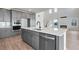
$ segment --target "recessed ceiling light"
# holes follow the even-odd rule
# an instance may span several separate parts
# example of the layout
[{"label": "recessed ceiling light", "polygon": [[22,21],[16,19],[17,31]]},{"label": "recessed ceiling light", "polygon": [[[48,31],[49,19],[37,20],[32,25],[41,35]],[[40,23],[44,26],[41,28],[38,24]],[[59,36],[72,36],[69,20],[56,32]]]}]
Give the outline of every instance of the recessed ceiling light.
[{"label": "recessed ceiling light", "polygon": [[49,14],[52,14],[52,9],[49,9]]},{"label": "recessed ceiling light", "polygon": [[58,9],[56,8],[54,8],[54,12],[57,13],[58,11]]},{"label": "recessed ceiling light", "polygon": [[32,9],[28,9],[28,11],[32,11]]}]

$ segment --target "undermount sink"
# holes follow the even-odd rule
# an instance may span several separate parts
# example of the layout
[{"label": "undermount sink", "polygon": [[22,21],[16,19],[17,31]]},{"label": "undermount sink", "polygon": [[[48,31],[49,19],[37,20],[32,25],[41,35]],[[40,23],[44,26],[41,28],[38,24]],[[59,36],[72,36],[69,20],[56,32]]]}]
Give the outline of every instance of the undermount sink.
[{"label": "undermount sink", "polygon": [[33,28],[33,30],[42,30],[42,28]]},{"label": "undermount sink", "polygon": [[34,30],[43,30],[41,28],[37,28]]}]

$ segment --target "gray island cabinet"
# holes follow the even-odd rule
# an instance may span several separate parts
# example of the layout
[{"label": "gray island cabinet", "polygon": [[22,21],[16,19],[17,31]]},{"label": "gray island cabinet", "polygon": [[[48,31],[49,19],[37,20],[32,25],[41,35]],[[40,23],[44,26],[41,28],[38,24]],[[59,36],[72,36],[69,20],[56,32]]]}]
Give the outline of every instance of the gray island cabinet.
[{"label": "gray island cabinet", "polygon": [[[64,48],[64,43],[62,43],[63,41],[63,36],[59,37],[60,36],[53,35],[46,33],[44,33],[40,32],[27,29],[23,29],[22,27],[21,32],[21,36],[24,42],[25,42],[30,45],[33,49],[38,50],[60,50],[64,49],[63,46]],[[60,45],[61,45],[61,46],[60,47]]]},{"label": "gray island cabinet", "polygon": [[24,29],[22,29],[21,34],[23,41],[24,41],[35,49],[39,49],[39,33],[37,32],[32,31]]}]

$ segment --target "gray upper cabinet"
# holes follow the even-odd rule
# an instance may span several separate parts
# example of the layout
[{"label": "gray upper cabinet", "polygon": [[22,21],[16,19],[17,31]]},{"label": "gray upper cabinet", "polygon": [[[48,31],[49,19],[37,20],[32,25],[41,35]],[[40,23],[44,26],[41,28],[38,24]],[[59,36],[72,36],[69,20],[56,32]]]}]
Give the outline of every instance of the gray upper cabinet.
[{"label": "gray upper cabinet", "polygon": [[27,19],[27,14],[23,12],[22,11],[22,15],[21,19]]},{"label": "gray upper cabinet", "polygon": [[22,18],[26,19],[29,18],[31,19],[34,18],[35,15],[34,14],[30,14],[22,12]]},{"label": "gray upper cabinet", "polygon": [[17,17],[17,12],[13,10],[12,11],[12,17],[15,18]]},{"label": "gray upper cabinet", "polygon": [[9,10],[5,9],[0,9],[0,22],[5,22],[3,21],[7,22],[10,21],[10,14]]},{"label": "gray upper cabinet", "polygon": [[27,18],[30,18],[31,20],[31,15],[29,14],[27,14]]},{"label": "gray upper cabinet", "polygon": [[4,17],[3,15],[4,18],[5,23],[6,22],[10,22],[10,11],[5,9],[3,11],[4,13]]},{"label": "gray upper cabinet", "polygon": [[21,20],[22,16],[22,12],[18,11],[17,14],[17,19],[20,20]]},{"label": "gray upper cabinet", "polygon": [[3,22],[4,18],[3,20],[3,9],[0,9],[0,22]]},{"label": "gray upper cabinet", "polygon": [[12,20],[21,20],[22,15],[23,14],[19,11],[12,10]]}]

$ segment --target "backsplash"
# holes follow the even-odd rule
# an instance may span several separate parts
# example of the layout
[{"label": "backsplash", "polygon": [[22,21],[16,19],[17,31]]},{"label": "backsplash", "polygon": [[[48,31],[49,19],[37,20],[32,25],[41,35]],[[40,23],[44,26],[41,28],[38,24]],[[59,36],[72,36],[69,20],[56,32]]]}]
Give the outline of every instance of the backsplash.
[{"label": "backsplash", "polygon": [[10,22],[0,22],[0,28],[7,28],[11,27],[10,24]]}]

